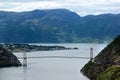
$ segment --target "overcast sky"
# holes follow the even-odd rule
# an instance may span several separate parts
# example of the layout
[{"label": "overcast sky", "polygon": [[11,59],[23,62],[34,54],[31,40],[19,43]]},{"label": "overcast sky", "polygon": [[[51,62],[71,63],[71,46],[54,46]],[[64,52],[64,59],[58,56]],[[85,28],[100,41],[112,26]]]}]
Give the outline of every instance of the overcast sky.
[{"label": "overcast sky", "polygon": [[94,14],[94,15],[98,14],[111,13],[117,14],[120,13],[120,0],[0,0],[0,10],[9,11],[17,11],[15,12],[30,11],[36,9],[52,9],[63,8],[68,9],[77,13],[82,16]]}]

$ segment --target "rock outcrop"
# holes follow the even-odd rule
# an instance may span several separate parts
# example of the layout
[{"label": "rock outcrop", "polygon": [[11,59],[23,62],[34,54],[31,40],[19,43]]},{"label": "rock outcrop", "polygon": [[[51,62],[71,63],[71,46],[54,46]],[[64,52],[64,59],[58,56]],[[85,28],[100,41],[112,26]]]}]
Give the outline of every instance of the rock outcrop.
[{"label": "rock outcrop", "polygon": [[95,57],[94,61],[90,61],[82,68],[81,72],[92,80],[120,80],[120,36],[118,36],[114,41],[105,48]]},{"label": "rock outcrop", "polygon": [[20,62],[15,55],[14,55],[9,51],[1,47],[0,48],[0,68],[3,67],[17,66],[21,66],[21,63]]}]

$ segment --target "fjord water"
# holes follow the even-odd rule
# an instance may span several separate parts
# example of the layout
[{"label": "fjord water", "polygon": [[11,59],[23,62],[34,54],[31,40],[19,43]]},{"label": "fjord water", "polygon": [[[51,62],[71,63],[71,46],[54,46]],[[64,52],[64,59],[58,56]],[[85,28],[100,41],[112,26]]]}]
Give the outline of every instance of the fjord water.
[{"label": "fjord water", "polygon": [[[80,73],[80,69],[90,60],[86,59],[70,58],[33,58],[29,59],[27,59],[27,67],[19,67],[1,68],[0,71],[0,80],[90,80],[86,77]],[[78,47],[78,49],[76,50],[64,50],[46,51],[41,51],[27,52],[27,56],[37,57],[40,56],[64,56],[81,57],[89,57],[90,49],[91,47],[94,48],[94,56],[95,56],[107,45],[105,44],[95,44],[73,43],[69,43],[67,44],[35,44],[38,45],[42,45],[51,46],[56,45],[68,47]],[[23,54],[21,53],[13,53],[18,57],[22,57]],[[21,62],[23,61],[21,60],[20,60]]]}]

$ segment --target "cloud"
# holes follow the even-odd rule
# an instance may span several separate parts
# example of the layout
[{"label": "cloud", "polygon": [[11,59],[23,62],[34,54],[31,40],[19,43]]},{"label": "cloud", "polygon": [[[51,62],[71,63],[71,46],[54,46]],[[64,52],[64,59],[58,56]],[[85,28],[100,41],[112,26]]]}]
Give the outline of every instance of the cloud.
[{"label": "cloud", "polygon": [[53,1],[51,0],[0,0],[0,2],[32,2],[35,1],[33,2],[38,1]]},{"label": "cloud", "polygon": [[114,14],[120,13],[120,0],[1,0],[0,3],[0,10],[13,11],[21,12],[22,11],[28,11],[36,9],[50,9],[61,8],[65,8],[75,12],[83,16],[86,15],[91,14],[112,13],[116,13]]},{"label": "cloud", "polygon": [[[27,11],[35,9],[41,9],[50,8],[54,8],[58,6],[60,6],[55,2],[51,2],[46,1],[42,2],[23,2],[25,3],[17,2],[7,2],[1,3],[0,8],[1,10],[14,11],[20,12],[23,11]],[[5,5],[5,6],[4,7],[4,5]]]}]

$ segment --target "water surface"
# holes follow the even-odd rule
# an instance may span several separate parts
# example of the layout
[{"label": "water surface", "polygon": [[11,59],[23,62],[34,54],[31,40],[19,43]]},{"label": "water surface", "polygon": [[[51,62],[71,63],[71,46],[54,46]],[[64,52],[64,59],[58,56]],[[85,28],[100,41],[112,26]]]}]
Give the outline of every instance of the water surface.
[{"label": "water surface", "polygon": [[[37,58],[33,59],[28,59],[27,62],[27,67],[19,67],[1,68],[0,71],[0,80],[90,80],[84,76],[80,73],[80,69],[90,60],[86,59],[78,59],[68,58],[70,59],[62,58]],[[94,48],[94,56],[95,56],[107,45],[105,44],[93,44],[75,43],[70,43],[66,44],[35,44],[38,45],[44,45],[48,46],[49,45],[51,46],[56,45],[68,47],[77,47],[80,49],[76,50],[65,50],[47,51],[42,51],[28,52],[27,55],[28,56],[36,57],[41,56],[65,56],[82,57],[89,57],[90,49],[91,47]],[[21,57],[22,57],[22,53],[14,53],[16,56]],[[21,60],[20,60],[21,62],[23,61]]]}]

